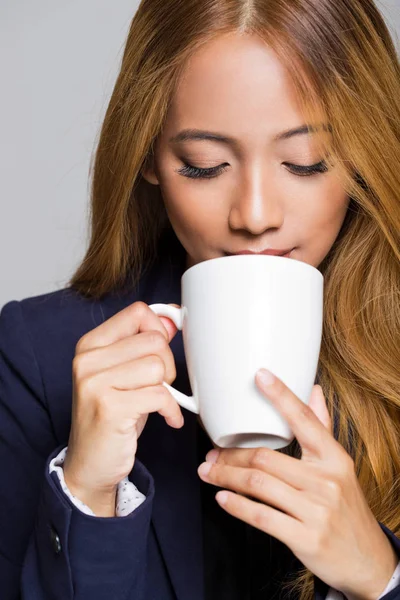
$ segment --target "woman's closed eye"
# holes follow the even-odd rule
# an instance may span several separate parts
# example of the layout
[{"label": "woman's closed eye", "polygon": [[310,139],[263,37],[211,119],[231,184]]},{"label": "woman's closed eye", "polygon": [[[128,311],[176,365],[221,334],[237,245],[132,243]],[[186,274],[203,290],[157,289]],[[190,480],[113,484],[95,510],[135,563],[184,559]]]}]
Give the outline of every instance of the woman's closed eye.
[{"label": "woman's closed eye", "polygon": [[[184,166],[176,170],[177,173],[188,178],[197,179],[199,178],[204,179],[209,179],[217,177],[227,169],[229,165],[226,163],[215,167],[205,168],[196,167],[184,161]],[[312,165],[297,165],[289,163],[283,163],[294,175],[303,177],[323,173],[329,170],[326,161],[324,160]]]}]

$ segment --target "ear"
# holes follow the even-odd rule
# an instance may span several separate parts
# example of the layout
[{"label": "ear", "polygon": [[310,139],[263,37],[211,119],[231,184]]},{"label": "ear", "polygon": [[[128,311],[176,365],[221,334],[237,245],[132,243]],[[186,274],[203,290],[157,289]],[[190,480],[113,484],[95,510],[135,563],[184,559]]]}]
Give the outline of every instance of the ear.
[{"label": "ear", "polygon": [[155,185],[159,185],[159,181],[155,171],[154,156],[150,152],[144,163],[140,171],[143,178],[149,183]]}]

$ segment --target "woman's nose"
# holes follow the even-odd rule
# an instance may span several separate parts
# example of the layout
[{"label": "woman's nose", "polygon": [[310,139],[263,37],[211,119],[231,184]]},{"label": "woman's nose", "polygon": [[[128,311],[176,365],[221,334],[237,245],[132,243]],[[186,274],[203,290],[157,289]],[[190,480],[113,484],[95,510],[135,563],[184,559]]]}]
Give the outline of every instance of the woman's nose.
[{"label": "woman's nose", "polygon": [[237,190],[230,206],[229,222],[232,229],[245,229],[255,235],[259,234],[270,228],[280,228],[284,219],[284,208],[281,193],[271,182],[267,182],[260,176],[253,176]]}]

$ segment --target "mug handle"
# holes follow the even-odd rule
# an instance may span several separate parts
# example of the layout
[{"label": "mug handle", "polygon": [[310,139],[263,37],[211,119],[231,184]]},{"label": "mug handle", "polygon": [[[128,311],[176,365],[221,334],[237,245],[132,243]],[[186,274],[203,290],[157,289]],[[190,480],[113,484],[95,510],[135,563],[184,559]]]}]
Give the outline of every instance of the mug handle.
[{"label": "mug handle", "polygon": [[[183,322],[183,307],[178,308],[167,304],[157,303],[148,306],[156,314],[171,319],[174,323],[178,330],[182,330]],[[180,406],[196,414],[199,414],[199,410],[194,396],[189,396],[177,390],[164,381],[163,384],[168,390]]]}]

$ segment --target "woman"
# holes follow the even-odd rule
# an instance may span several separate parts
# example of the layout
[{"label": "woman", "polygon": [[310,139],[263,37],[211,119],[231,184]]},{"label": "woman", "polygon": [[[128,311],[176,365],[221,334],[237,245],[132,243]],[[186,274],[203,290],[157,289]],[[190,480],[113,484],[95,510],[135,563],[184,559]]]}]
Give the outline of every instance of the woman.
[{"label": "woman", "polygon": [[[400,375],[400,239],[400,70],[395,48],[383,20],[372,0],[211,0],[143,0],[132,22],[121,68],[101,132],[94,166],[92,192],[92,238],[86,255],[66,290],[6,304],[0,316],[0,460],[3,481],[0,510],[0,575],[2,599],[171,600],[287,598],[290,591],[299,599],[400,600]],[[181,337],[169,319],[157,317],[147,305],[160,301],[180,305],[180,278],[187,267],[240,250],[290,249],[290,258],[314,265],[324,276],[324,326],[319,368],[308,411],[280,379],[269,388],[256,376],[256,382],[296,428],[297,439],[281,451],[230,449],[209,453],[208,476],[200,465],[213,445],[194,415],[180,408],[162,384],[163,380],[190,394]]]}]

